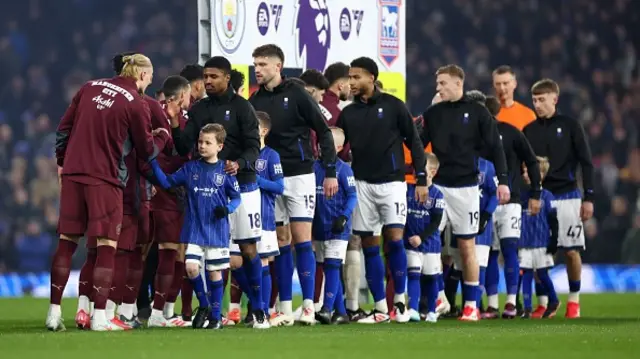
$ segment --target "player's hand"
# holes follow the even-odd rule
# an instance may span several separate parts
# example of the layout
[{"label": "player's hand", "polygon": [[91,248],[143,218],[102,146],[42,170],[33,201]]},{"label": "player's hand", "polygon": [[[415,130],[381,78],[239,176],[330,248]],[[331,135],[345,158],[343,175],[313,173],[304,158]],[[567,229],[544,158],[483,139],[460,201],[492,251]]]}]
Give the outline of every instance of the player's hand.
[{"label": "player's hand", "polygon": [[499,204],[506,204],[510,199],[510,191],[508,186],[506,185],[498,185],[496,194],[498,198]]},{"label": "player's hand", "polygon": [[421,238],[419,236],[415,235],[410,237],[409,237],[408,241],[412,247],[417,248],[422,242]]},{"label": "player's hand", "polygon": [[227,174],[232,175],[236,175],[239,169],[239,166],[237,162],[228,160],[225,162],[225,166],[224,170]]},{"label": "player's hand", "polygon": [[57,169],[57,173],[59,185],[60,188],[61,186],[61,179],[63,168],[62,166],[58,166]]},{"label": "player's hand", "polygon": [[344,215],[340,215],[333,221],[332,226],[332,233],[337,234],[344,232],[345,224],[346,226],[347,219]]},{"label": "player's hand", "polygon": [[555,255],[557,253],[558,247],[557,238],[555,239],[551,238],[546,248],[546,253],[551,255]]},{"label": "player's hand", "polygon": [[427,201],[428,195],[428,187],[426,186],[416,186],[415,193],[415,199],[420,203],[424,203]]},{"label": "player's hand", "polygon": [[217,219],[221,219],[227,217],[229,213],[228,208],[225,206],[217,206],[214,210],[214,214]]},{"label": "player's hand", "polygon": [[151,186],[151,197],[153,197],[157,194],[157,190],[155,186]]},{"label": "player's hand", "polygon": [[156,136],[163,132],[169,136],[170,136],[169,131],[167,129],[163,128],[157,128],[153,130],[152,131],[152,135],[155,136]]},{"label": "player's hand", "polygon": [[166,112],[169,117],[171,124],[173,128],[179,127],[179,115],[182,110],[182,99],[178,100],[174,99],[170,99],[166,101],[166,109],[165,107]]},{"label": "player's hand", "polygon": [[582,220],[582,221],[586,221],[590,219],[593,215],[594,211],[594,206],[592,202],[588,201],[583,201],[580,210],[580,216]]},{"label": "player's hand", "polygon": [[536,215],[540,212],[541,208],[541,200],[537,199],[530,198],[528,202],[528,210],[530,215],[534,216]]},{"label": "player's hand", "polygon": [[334,196],[338,191],[338,182],[336,178],[325,178],[323,184],[324,194],[326,198],[330,198]]},{"label": "player's hand", "polygon": [[485,211],[481,212],[479,220],[479,225],[478,234],[482,234],[485,230],[487,226],[491,216],[488,212],[483,212]]}]

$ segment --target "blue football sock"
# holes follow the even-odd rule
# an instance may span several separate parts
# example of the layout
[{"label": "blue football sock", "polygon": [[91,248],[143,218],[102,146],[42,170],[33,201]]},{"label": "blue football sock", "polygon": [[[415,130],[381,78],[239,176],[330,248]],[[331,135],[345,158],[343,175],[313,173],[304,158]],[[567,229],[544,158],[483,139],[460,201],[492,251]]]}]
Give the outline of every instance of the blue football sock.
[{"label": "blue football sock", "polygon": [[419,304],[421,293],[421,272],[416,272],[410,271],[408,274],[408,283],[407,285],[409,301],[408,304],[409,308],[417,311],[419,308]]},{"label": "blue football sock", "polygon": [[[343,292],[344,292],[342,281],[339,281],[338,284],[339,287],[336,293],[336,295],[334,305],[334,310],[340,315],[346,315],[346,310]],[[340,273],[342,273],[342,270],[340,270]]]},{"label": "blue football sock", "polygon": [[472,302],[475,304],[476,302],[479,289],[478,290],[479,286],[477,283],[471,283],[465,282],[463,281],[462,289],[462,293],[463,301],[462,305],[465,306],[467,302]]},{"label": "blue football sock", "polygon": [[522,285],[522,290],[524,301],[524,310],[532,310],[532,291],[533,271],[530,269],[525,269],[523,274]]},{"label": "blue football sock", "polygon": [[262,282],[261,286],[262,298],[263,309],[265,314],[269,315],[269,305],[271,294],[272,283],[272,279],[269,266],[268,264],[262,267]]},{"label": "blue football sock", "polygon": [[491,251],[489,257],[488,265],[486,269],[485,280],[485,288],[487,295],[495,295],[498,293],[499,277],[499,266],[498,262],[500,251]]},{"label": "blue football sock", "polygon": [[427,302],[428,312],[435,312],[436,308],[437,301],[438,295],[438,290],[437,277],[434,275],[425,275],[421,277],[424,284],[424,288],[426,289],[426,296]]},{"label": "blue football sock", "polygon": [[313,250],[311,241],[295,244],[296,256],[296,267],[302,291],[303,300],[309,300],[313,301],[314,297],[315,283],[315,272],[316,268],[315,257]]},{"label": "blue football sock", "polygon": [[290,245],[286,245],[279,248],[280,254],[275,257],[275,264],[277,276],[278,291],[279,301],[292,301],[292,290],[293,264],[293,258]]},{"label": "blue football sock", "polygon": [[323,307],[330,312],[334,310],[334,304],[338,295],[338,292],[340,288],[340,276],[341,260],[333,258],[326,258],[324,262],[324,273],[325,277],[324,292],[324,300]]},{"label": "blue football sock", "polygon": [[476,306],[478,308],[482,308],[482,304],[481,304],[483,293],[485,289],[485,285],[486,279],[485,281],[486,271],[486,267],[479,266],[479,282],[480,284],[478,288],[478,293],[477,297]]},{"label": "blue football sock", "polygon": [[254,311],[259,310],[263,308],[262,297],[262,264],[259,255],[257,255],[252,259],[245,257],[243,259],[243,268],[247,277],[248,290],[247,295]]},{"label": "blue football sock", "polygon": [[210,307],[209,297],[208,296],[208,292],[203,276],[199,275],[194,278],[190,278],[197,299],[199,303],[199,307],[204,308]]},{"label": "blue football sock", "polygon": [[501,240],[501,248],[504,261],[504,271],[507,293],[507,294],[516,295],[518,291],[519,272],[518,251],[517,243],[518,239],[516,238],[505,238]]},{"label": "blue football sock", "polygon": [[445,278],[449,275],[449,271],[451,270],[452,266],[453,265],[443,264],[442,276]]},{"label": "blue football sock", "polygon": [[538,277],[538,281],[535,281],[535,293],[537,297],[543,296],[547,296],[548,295],[546,290],[540,279]]},{"label": "blue football sock", "polygon": [[437,279],[438,289],[438,291],[443,291],[444,289],[444,277],[443,273],[440,273],[436,275]]},{"label": "blue football sock", "polygon": [[[209,288],[209,300],[211,304],[211,310],[210,319],[221,320],[221,314],[222,302],[224,293],[223,282],[222,280],[212,281],[208,279],[207,284]],[[207,272],[207,279],[209,276],[209,272]]]},{"label": "blue football sock", "polygon": [[363,252],[365,257],[365,276],[370,290],[375,303],[385,299],[384,275],[385,273],[384,265],[380,253],[380,246],[372,246],[374,247],[363,248]]},{"label": "blue football sock", "polygon": [[389,261],[389,265],[394,281],[394,289],[396,295],[404,294],[406,292],[407,270],[407,258],[403,240],[396,241],[390,240],[387,245],[389,250],[388,255]]},{"label": "blue football sock", "polygon": [[[246,270],[244,268],[244,261],[243,263],[243,267],[231,270],[231,274],[232,276],[236,281],[237,282],[240,289],[245,295],[249,296],[250,290],[250,288]],[[250,296],[248,300],[251,300]]]},{"label": "blue football sock", "polygon": [[451,306],[455,306],[457,293],[460,281],[462,277],[462,272],[456,269],[452,268],[449,272],[449,276],[445,278],[445,295],[447,299]]},{"label": "blue football sock", "polygon": [[[549,275],[548,269],[537,269],[537,273],[541,283],[544,287],[544,289],[549,298],[549,303],[558,303],[559,300],[556,293],[553,282]],[[577,290],[579,292],[579,285]]]},{"label": "blue football sock", "polygon": [[581,286],[581,281],[579,280],[575,281],[573,280],[569,280],[569,289],[570,293],[573,293],[580,292]]}]

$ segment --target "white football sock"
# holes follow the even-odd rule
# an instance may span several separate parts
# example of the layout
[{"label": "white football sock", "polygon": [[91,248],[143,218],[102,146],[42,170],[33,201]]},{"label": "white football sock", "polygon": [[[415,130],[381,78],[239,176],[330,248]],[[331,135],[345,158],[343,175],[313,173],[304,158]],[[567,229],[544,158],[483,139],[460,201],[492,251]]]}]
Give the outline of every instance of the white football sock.
[{"label": "white football sock", "polygon": [[306,300],[303,300],[302,308],[307,309],[307,308],[311,308],[315,309],[314,306],[313,300],[309,299],[304,299]]},{"label": "white football sock", "polygon": [[509,304],[515,305],[516,303],[516,294],[508,294],[507,296],[506,303]]},{"label": "white football sock", "polygon": [[345,290],[346,306],[349,311],[356,311],[359,307],[359,296],[361,276],[361,255],[360,250],[348,250],[346,256],[344,265],[345,285]]},{"label": "white football sock", "polygon": [[57,304],[50,304],[48,316],[53,316],[60,317],[61,315],[61,306]]},{"label": "white football sock", "polygon": [[538,303],[540,306],[547,307],[548,305],[548,296],[544,295],[545,296],[539,296],[538,299]]},{"label": "white football sock", "polygon": [[164,317],[168,319],[173,317],[175,313],[174,314],[174,309],[175,303],[166,302],[164,307],[163,312]]},{"label": "white football sock", "polygon": [[151,316],[156,317],[164,317],[163,312],[163,311],[155,309],[152,309]]},{"label": "white football sock", "polygon": [[465,307],[470,307],[474,309],[476,309],[476,301],[465,301],[464,306]]},{"label": "white football sock", "polygon": [[290,316],[292,316],[293,312],[292,307],[292,301],[288,300],[290,301],[281,301],[280,304],[280,311],[284,314]]},{"label": "white football sock", "polygon": [[92,321],[94,321],[97,323],[102,324],[107,322],[106,311],[102,309],[96,309],[92,317]]},{"label": "white football sock", "polygon": [[82,310],[89,314],[91,310],[91,306],[89,297],[88,296],[80,295],[78,298],[78,305],[77,312],[79,312]]},{"label": "white football sock", "polygon": [[579,303],[579,292],[570,292],[568,296],[568,302],[572,302]]},{"label": "white football sock", "polygon": [[388,307],[387,304],[386,299],[383,299],[375,303],[375,309],[380,312],[387,314],[389,313]]},{"label": "white football sock", "polygon": [[405,293],[401,293],[403,294],[394,294],[394,304],[397,303],[401,303],[405,304]]},{"label": "white football sock", "polygon": [[488,295],[487,297],[488,307],[495,308],[493,309],[498,309],[499,305],[499,298],[497,294],[493,294],[495,295]]},{"label": "white football sock", "polygon": [[106,308],[105,313],[107,320],[110,320],[114,318],[115,316],[115,311],[117,306],[116,303],[111,300],[107,300]]},{"label": "white football sock", "polygon": [[239,303],[230,303],[229,306],[229,311],[232,311],[238,309],[236,310],[241,310],[241,307]]},{"label": "white football sock", "polygon": [[128,319],[132,319],[134,315],[133,312],[134,305],[132,304],[124,303],[118,307],[118,313]]}]

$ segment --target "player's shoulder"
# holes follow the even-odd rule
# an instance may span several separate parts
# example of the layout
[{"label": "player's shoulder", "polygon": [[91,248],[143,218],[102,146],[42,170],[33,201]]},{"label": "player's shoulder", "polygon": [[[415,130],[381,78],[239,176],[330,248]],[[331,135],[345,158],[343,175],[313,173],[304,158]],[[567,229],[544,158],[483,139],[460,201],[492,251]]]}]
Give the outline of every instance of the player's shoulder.
[{"label": "player's shoulder", "polygon": [[387,103],[396,106],[400,106],[400,105],[404,106],[404,102],[400,99],[394,95],[386,92],[380,92],[379,95],[379,101],[383,103]]},{"label": "player's shoulder", "polygon": [[576,118],[563,114],[557,114],[553,116],[553,121],[561,124],[568,127],[572,128],[577,127],[580,125],[578,120]]},{"label": "player's shoulder", "polygon": [[189,109],[189,113],[193,114],[197,114],[207,109],[208,106],[211,101],[212,100],[208,97],[204,97],[191,105]]}]

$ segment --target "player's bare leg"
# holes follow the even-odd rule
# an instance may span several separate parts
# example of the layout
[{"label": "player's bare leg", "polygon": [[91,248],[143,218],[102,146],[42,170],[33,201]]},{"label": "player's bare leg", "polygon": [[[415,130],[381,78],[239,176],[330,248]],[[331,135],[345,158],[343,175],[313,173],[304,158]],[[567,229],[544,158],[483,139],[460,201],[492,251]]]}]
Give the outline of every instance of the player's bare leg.
[{"label": "player's bare leg", "polygon": [[[315,314],[313,296],[315,277],[315,258],[312,246],[312,223],[309,221],[301,221],[297,222],[291,222],[290,225],[292,240],[294,244],[296,253],[296,267],[301,286],[303,298],[302,313],[298,319],[302,324],[311,325],[315,324]],[[282,288],[280,290],[282,294]]]},{"label": "player's bare leg", "polygon": [[89,248],[87,252],[86,258],[79,275],[78,291],[79,295],[78,300],[78,306],[75,319],[76,324],[79,329],[90,329],[90,322],[91,302],[90,297],[92,289],[92,279],[96,258],[96,248]]},{"label": "player's bare leg", "polygon": [[51,270],[50,304],[46,322],[46,328],[52,331],[63,331],[66,329],[63,323],[61,307],[61,299],[69,277],[71,269],[71,259],[78,245],[80,236],[69,236],[61,234],[56,251],[53,257]]},{"label": "player's bare leg", "polygon": [[460,320],[467,321],[477,321],[479,318],[479,312],[476,307],[476,301],[479,283],[479,267],[476,256],[475,243],[475,238],[458,238],[457,241],[463,266],[463,311]]},{"label": "player's bare leg", "polygon": [[582,265],[581,255],[579,251],[575,249],[569,249],[565,251],[565,255],[567,267],[567,273],[569,281],[569,288],[570,292],[568,298],[567,307],[565,317],[571,319],[575,319],[580,317],[579,293],[580,289]]},{"label": "player's bare leg", "polygon": [[158,243],[158,265],[155,280],[154,290],[155,289],[152,312],[147,325],[150,327],[172,327],[175,326],[164,317],[164,307],[173,283],[176,258],[178,254],[179,247],[179,243]]},{"label": "player's bare leg", "polygon": [[113,322],[113,318],[107,318],[106,309],[108,297],[111,289],[115,266],[115,257],[117,249],[117,241],[105,238],[97,238],[97,257],[93,275],[93,291],[91,297],[94,303],[94,313],[91,322],[91,330],[96,331],[107,331],[124,330],[125,328]]},{"label": "player's bare leg", "polygon": [[356,235],[351,235],[349,239],[344,267],[345,297],[345,304],[350,321],[357,321],[366,317],[366,313],[359,307],[359,298],[361,275],[361,259],[362,245],[361,238]]},{"label": "player's bare leg", "polygon": [[277,282],[279,298],[279,310],[271,319],[271,326],[290,326],[294,324],[292,304],[292,287],[293,265],[293,258],[291,248],[291,244],[292,238],[289,224],[286,225],[281,222],[277,223],[276,232],[280,254],[274,259],[277,276]]}]

